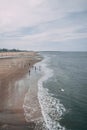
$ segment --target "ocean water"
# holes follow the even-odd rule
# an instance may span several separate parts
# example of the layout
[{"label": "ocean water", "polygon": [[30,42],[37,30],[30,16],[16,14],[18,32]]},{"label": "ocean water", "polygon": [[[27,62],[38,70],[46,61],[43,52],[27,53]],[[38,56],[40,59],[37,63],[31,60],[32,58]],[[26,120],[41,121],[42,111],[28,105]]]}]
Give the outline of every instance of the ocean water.
[{"label": "ocean water", "polygon": [[47,130],[87,130],[87,52],[41,52],[41,54],[44,58],[44,60],[38,64],[41,66],[41,71],[43,74],[43,75],[38,82],[38,97],[41,108],[42,114],[43,115],[46,127]]}]

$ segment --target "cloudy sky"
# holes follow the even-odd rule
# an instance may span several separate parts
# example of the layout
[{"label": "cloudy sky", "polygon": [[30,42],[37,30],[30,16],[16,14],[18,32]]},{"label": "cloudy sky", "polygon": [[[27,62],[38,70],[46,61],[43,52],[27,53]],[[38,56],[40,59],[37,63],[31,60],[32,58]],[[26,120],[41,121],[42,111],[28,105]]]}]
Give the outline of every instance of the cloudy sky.
[{"label": "cloudy sky", "polygon": [[87,51],[87,0],[0,0],[0,48],[15,48],[19,49],[36,50],[48,50],[69,51]]}]

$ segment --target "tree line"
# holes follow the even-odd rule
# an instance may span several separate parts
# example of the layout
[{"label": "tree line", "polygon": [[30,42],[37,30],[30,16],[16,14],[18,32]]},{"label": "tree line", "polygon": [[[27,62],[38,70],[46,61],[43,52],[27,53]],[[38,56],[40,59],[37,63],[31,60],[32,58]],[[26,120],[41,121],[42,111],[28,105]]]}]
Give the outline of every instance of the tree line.
[{"label": "tree line", "polygon": [[0,52],[25,52],[25,50],[14,49],[10,49],[2,48],[4,49],[0,49]]}]

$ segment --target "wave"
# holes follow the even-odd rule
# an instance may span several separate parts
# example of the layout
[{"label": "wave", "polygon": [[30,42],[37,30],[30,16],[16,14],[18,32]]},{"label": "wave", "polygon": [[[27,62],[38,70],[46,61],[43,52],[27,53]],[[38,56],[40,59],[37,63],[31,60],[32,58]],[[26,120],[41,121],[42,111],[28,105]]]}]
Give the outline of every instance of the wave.
[{"label": "wave", "polygon": [[42,113],[46,126],[47,129],[50,130],[59,130],[57,129],[61,130],[65,130],[65,128],[60,125],[59,121],[61,118],[61,117],[66,110],[65,109],[63,105],[64,104],[61,104],[59,100],[51,96],[53,95],[49,93],[47,88],[44,88],[43,86],[43,82],[47,81],[47,80],[53,76],[53,70],[48,68],[46,63],[49,59],[50,58],[46,58],[45,60],[40,63],[42,67],[43,72],[44,70],[44,75],[39,79],[38,84],[38,97],[41,108]]}]

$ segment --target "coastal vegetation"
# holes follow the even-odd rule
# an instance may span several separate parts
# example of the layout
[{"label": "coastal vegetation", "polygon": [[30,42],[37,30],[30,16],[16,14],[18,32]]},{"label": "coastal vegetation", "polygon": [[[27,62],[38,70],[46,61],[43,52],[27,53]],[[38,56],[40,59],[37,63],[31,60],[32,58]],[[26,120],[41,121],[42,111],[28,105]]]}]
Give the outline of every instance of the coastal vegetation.
[{"label": "coastal vegetation", "polygon": [[16,49],[12,48],[14,49],[9,49],[3,48],[1,49],[0,47],[0,52],[25,52],[27,50],[22,50]]}]

